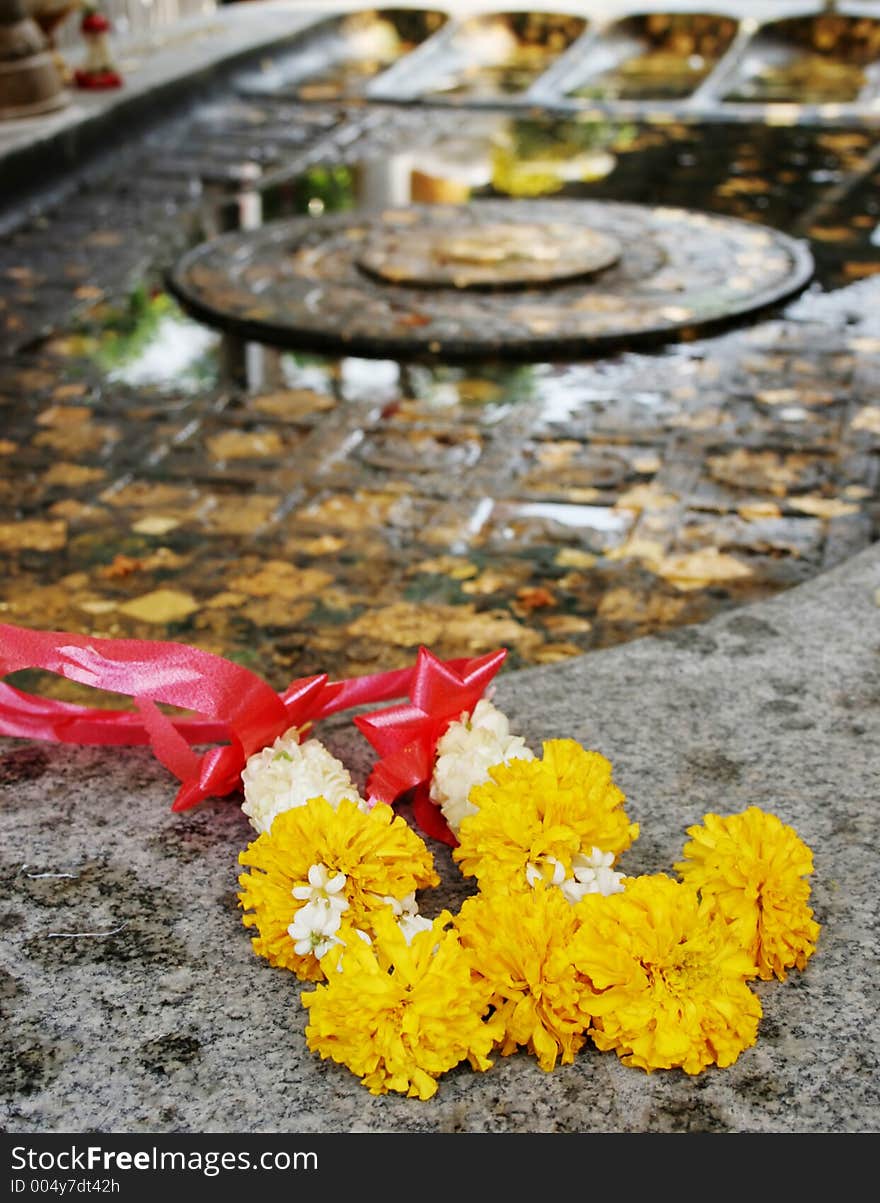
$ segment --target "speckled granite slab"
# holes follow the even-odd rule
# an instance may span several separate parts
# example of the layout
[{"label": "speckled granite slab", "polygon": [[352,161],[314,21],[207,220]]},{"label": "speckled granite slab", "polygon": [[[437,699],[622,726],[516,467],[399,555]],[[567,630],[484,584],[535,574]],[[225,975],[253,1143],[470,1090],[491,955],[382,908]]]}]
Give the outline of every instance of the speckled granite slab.
[{"label": "speckled granite slab", "polygon": [[[812,904],[822,927],[818,951],[804,972],[757,986],[764,1008],[758,1042],[725,1071],[644,1073],[622,1066],[614,1055],[585,1048],[573,1065],[546,1074],[524,1053],[501,1059],[482,1076],[463,1067],[445,1076],[430,1102],[371,1096],[346,1069],[319,1060],[306,1049],[296,979],[253,957],[236,905],[237,853],[250,836],[245,817],[228,801],[172,815],[173,780],[143,749],[75,749],[2,740],[2,1004],[4,1013],[0,1121],[10,1131],[205,1132],[876,1132],[880,1127],[876,817],[880,793],[880,547],[874,546],[845,565],[783,595],[696,626],[546,667],[501,676],[497,699],[535,748],[544,737],[571,736],[609,755],[642,835],[626,856],[630,873],[669,869],[683,847],[685,828],[711,809],[728,814],[757,803],[793,825],[815,852]],[[324,739],[363,776],[370,751],[352,727],[324,728]],[[468,891],[442,847],[436,857],[445,881],[435,903],[454,902]]]}]

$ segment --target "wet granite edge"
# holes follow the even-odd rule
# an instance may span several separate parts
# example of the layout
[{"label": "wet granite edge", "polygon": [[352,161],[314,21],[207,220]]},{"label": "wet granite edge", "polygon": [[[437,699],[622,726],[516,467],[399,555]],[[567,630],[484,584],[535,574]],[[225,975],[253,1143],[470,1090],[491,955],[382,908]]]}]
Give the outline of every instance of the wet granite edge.
[{"label": "wet granite edge", "polygon": [[[757,803],[794,826],[815,852],[812,903],[822,927],[818,951],[805,970],[757,987],[764,1009],[757,1043],[728,1068],[690,1077],[676,1071],[647,1074],[622,1066],[614,1055],[585,1049],[571,1065],[546,1074],[524,1053],[501,1059],[484,1075],[461,1066],[444,1077],[430,1102],[371,1096],[347,1070],[308,1053],[295,980],[252,956],[235,901],[236,857],[250,831],[233,801],[210,803],[178,816],[169,812],[174,783],[145,749],[78,749],[0,740],[3,970],[0,979],[4,1032],[0,1054],[0,1120],[7,1131],[208,1132],[875,1132],[880,1129],[880,1064],[876,816],[880,792],[880,543],[845,564],[785,594],[689,627],[546,667],[502,674],[496,698],[535,748],[546,737],[571,736],[608,755],[642,833],[623,865],[631,873],[670,870],[689,826],[710,810],[728,814]],[[336,720],[321,734],[362,778],[369,752],[356,730]],[[434,847],[444,886],[422,901],[426,911],[469,894],[442,846]]]}]

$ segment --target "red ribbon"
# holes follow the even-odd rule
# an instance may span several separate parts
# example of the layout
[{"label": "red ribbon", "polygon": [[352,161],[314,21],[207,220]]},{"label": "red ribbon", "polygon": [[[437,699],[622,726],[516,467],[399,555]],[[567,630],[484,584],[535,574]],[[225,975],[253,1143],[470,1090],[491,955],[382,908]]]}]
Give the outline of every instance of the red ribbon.
[{"label": "red ribbon", "polygon": [[415,788],[413,815],[426,833],[451,845],[458,843],[438,808],[430,799],[427,788],[432,777],[437,743],[452,722],[472,710],[501,666],[507,652],[502,649],[467,662],[463,668],[459,663],[442,661],[423,646],[419,652],[412,679],[409,703],[355,718],[355,723],[380,756],[367,781],[368,795],[390,801]]},{"label": "red ribbon", "polygon": [[[182,782],[172,808],[180,812],[209,797],[222,797],[238,789],[245,761],[291,727],[305,728],[323,717],[353,707],[411,695],[412,704],[355,720],[361,730],[380,739],[382,758],[370,778],[370,795],[391,803],[406,789],[431,778],[435,740],[460,710],[472,708],[506,654],[503,650],[478,658],[442,661],[423,648],[413,668],[332,682],[323,674],[295,680],[280,695],[253,672],[218,656],[181,643],[82,636],[64,632],[40,631],[0,624],[0,677],[24,669],[42,669],[82,684],[132,697],[137,711],[96,708],[33,696],[0,681],[0,734],[82,745],[150,745],[158,760]],[[195,714],[173,718],[158,708],[157,701]],[[191,745],[227,741],[198,755]]]}]

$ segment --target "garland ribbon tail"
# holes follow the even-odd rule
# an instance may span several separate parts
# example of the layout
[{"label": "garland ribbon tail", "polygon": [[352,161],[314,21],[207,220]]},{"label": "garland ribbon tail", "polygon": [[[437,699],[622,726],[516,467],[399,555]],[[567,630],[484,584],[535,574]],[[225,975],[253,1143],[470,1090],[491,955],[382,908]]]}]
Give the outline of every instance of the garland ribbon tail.
[{"label": "garland ribbon tail", "polygon": [[[234,789],[246,757],[269,742],[288,725],[288,713],[280,696],[254,673],[232,662],[190,646],[171,642],[81,636],[64,632],[39,631],[0,624],[0,675],[27,669],[40,669],[93,688],[131,696],[139,712],[93,708],[33,697],[7,684],[0,684],[0,734],[93,745],[150,744],[159,760],[183,781],[183,792],[190,805],[220,789],[227,793]],[[292,692],[298,702],[306,693],[319,694],[327,677],[312,678]],[[216,740],[229,741],[224,749],[213,749],[198,758],[185,745]],[[156,701],[194,712],[200,717],[166,717],[156,708]]]}]

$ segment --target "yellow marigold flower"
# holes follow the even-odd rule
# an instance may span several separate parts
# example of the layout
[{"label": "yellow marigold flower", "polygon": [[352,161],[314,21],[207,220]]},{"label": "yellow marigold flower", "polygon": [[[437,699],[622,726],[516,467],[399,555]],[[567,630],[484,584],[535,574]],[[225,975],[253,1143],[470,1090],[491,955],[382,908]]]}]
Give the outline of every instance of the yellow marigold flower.
[{"label": "yellow marigold flower", "polygon": [[[295,936],[289,930],[301,908],[318,906],[323,898],[337,928],[343,912],[348,925],[370,930],[372,913],[387,906],[389,898],[402,901],[416,889],[439,884],[430,852],[421,837],[384,803],[365,813],[352,800],[343,798],[336,808],[321,796],[276,816],[269,831],[261,833],[239,856],[240,863],[255,870],[239,877],[244,926],[256,928],[259,934],[252,939],[254,951],[272,964],[293,970],[303,980],[321,980],[325,974],[314,952],[297,953]],[[320,882],[329,881],[337,894],[331,899]],[[344,882],[338,882],[337,874],[344,874]]]},{"label": "yellow marigold flower", "polygon": [[489,769],[491,780],[473,787],[469,796],[478,811],[462,820],[453,856],[466,876],[476,876],[482,888],[496,886],[525,892],[539,877],[556,885],[571,878],[574,857],[592,854],[594,848],[618,856],[638,837],[638,824],[630,823],[623,808],[625,796],[612,780],[610,762],[598,752],[586,750],[572,739],[544,741],[542,759],[515,759]]},{"label": "yellow marigold flower", "polygon": [[465,1060],[482,1072],[492,1065],[488,1055],[496,1043],[497,1021],[483,1018],[488,1008],[488,988],[471,973],[470,960],[450,926],[450,912],[440,913],[429,930],[415,933],[408,944],[389,907],[373,915],[373,942],[349,934],[345,948],[337,947],[324,958],[328,981],[300,995],[310,1014],[305,1036],[310,1050],[349,1068],[375,1096],[393,1091],[426,1100],[436,1092],[438,1076]]},{"label": "yellow marigold flower", "polygon": [[591,1013],[581,1011],[582,995],[578,977],[570,958],[570,946],[578,926],[575,910],[560,892],[543,884],[512,899],[506,891],[482,893],[465,901],[455,921],[462,943],[471,955],[474,974],[488,985],[496,1017],[502,1026],[500,1052],[506,1056],[522,1045],[535,1054],[542,1070],[551,1071],[560,1057],[563,1064],[571,1063],[584,1042]]},{"label": "yellow marigold flower", "polygon": [[693,1075],[713,1063],[726,1067],[755,1042],[762,1006],[746,982],[754,973],[754,965],[723,918],[701,901],[695,890],[663,874],[626,879],[624,892],[608,896],[588,895],[574,907],[580,925],[571,947],[572,961],[583,978],[584,1004],[595,1016],[589,1033],[601,1050],[614,1049],[623,1063],[647,1070],[678,1067]]},{"label": "yellow marigold flower", "polygon": [[684,881],[694,888],[735,927],[742,946],[755,961],[759,978],[785,980],[786,970],[794,966],[802,970],[814,952],[820,928],[808,903],[811,888],[806,878],[813,870],[812,852],[791,827],[783,824],[778,817],[753,806],[741,813],[724,818],[707,813],[702,824],[686,829],[691,838],[682,849],[685,860],[675,866]]}]

